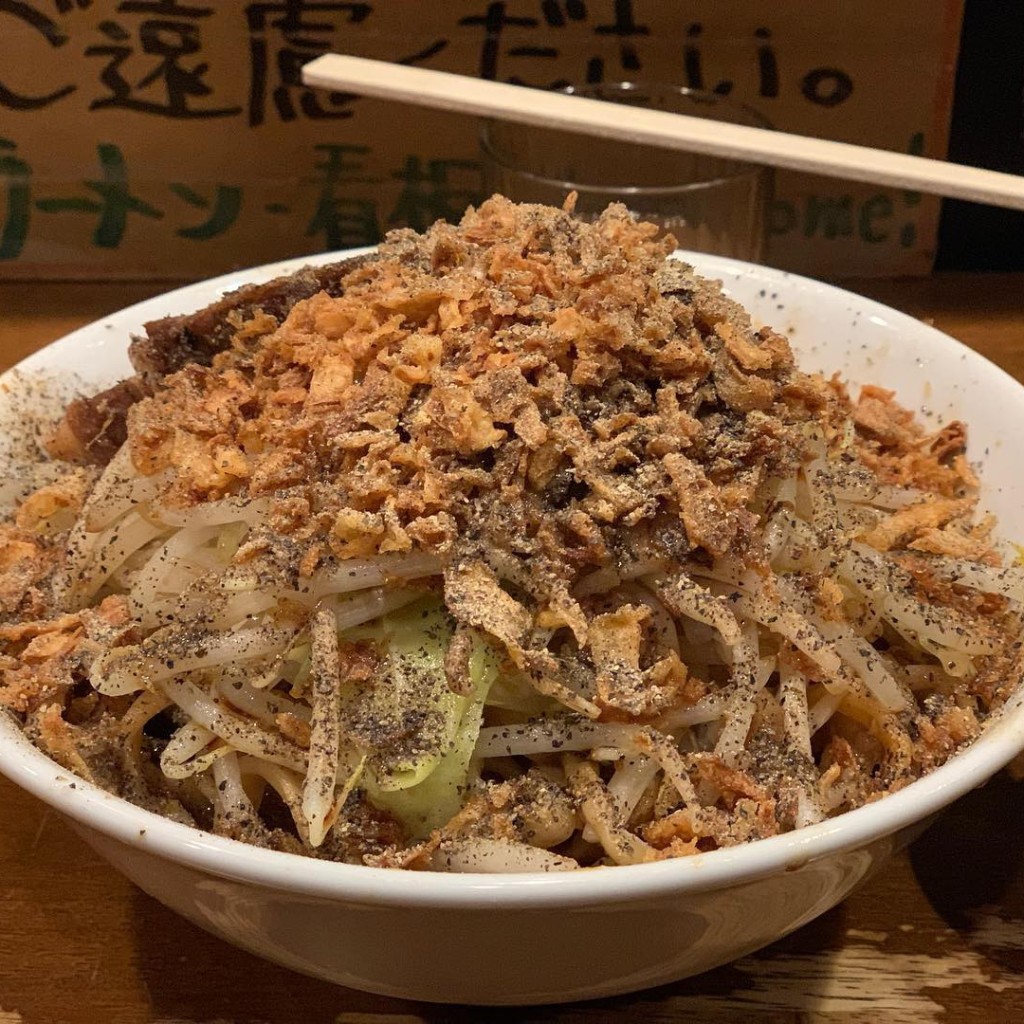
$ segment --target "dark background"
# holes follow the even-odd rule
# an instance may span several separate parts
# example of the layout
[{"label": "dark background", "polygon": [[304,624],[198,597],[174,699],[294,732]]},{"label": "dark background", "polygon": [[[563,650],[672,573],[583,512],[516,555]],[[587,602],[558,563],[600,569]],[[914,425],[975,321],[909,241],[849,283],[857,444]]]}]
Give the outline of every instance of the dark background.
[{"label": "dark background", "polygon": [[[967,0],[966,4],[952,118],[949,160],[1016,174],[1024,174],[1024,0]],[[938,269],[1024,270],[1024,213],[954,200],[945,200],[942,208],[937,265]]]}]

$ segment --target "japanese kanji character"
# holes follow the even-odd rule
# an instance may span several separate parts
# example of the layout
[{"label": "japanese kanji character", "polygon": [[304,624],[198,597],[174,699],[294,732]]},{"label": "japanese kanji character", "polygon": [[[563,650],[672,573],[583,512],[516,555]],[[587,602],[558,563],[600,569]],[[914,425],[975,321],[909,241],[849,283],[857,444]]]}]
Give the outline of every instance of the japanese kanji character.
[{"label": "japanese kanji character", "polygon": [[[355,96],[342,92],[317,92],[304,86],[301,80],[301,67],[308,61],[331,48],[336,29],[335,20],[341,17],[346,24],[360,24],[373,12],[370,4],[357,2],[339,3],[285,0],[281,2],[249,4],[245,10],[250,33],[251,73],[249,107],[249,121],[252,126],[265,122],[268,91],[279,117],[284,121],[294,121],[300,113],[311,119],[346,118],[352,115],[349,105]],[[273,88],[267,85],[271,67],[275,75]],[[272,29],[280,37],[274,41],[268,37]]]},{"label": "japanese kanji character", "polygon": [[697,21],[688,25],[686,31],[686,42],[684,46],[684,61],[685,83],[688,88],[699,90],[709,89],[718,95],[727,96],[732,92],[735,83],[729,79],[720,80],[712,87],[705,84],[701,46],[700,39],[703,33],[703,25]]},{"label": "japanese kanji character", "polygon": [[439,39],[410,55],[398,59],[395,63],[403,65],[413,65],[421,63],[445,49],[448,45],[448,40],[444,39]]},{"label": "japanese kanji character", "polygon": [[779,84],[778,63],[774,48],[770,41],[772,37],[771,30],[765,27],[757,27],[754,34],[758,42],[758,65],[760,82],[759,89],[759,95],[767,98],[776,98],[779,94]]},{"label": "japanese kanji character", "polygon": [[[91,102],[90,109],[115,107],[180,119],[217,118],[241,113],[240,106],[198,106],[197,102],[211,95],[212,89],[204,80],[210,66],[204,62],[184,62],[201,51],[200,21],[212,13],[212,8],[187,6],[176,0],[126,0],[117,6],[118,15],[146,15],[132,32],[119,21],[105,20],[100,23],[99,30],[109,42],[87,47],[85,55],[105,58],[107,63],[99,77],[110,93]],[[146,68],[137,78],[129,73],[128,64],[141,65],[135,42],[135,33]]]},{"label": "japanese kanji character", "polygon": [[222,234],[236,221],[242,207],[242,189],[237,186],[216,185],[215,198],[211,201],[184,184],[172,183],[169,187],[173,193],[191,206],[210,211],[208,218],[200,224],[191,227],[178,229],[175,233],[181,237],[197,240],[206,240]]},{"label": "japanese kanji character", "polygon": [[615,0],[614,7],[614,23],[597,25],[594,30],[598,35],[614,35],[620,39],[620,56],[623,69],[627,71],[641,71],[641,65],[637,49],[633,43],[628,40],[638,36],[647,36],[651,33],[647,25],[638,25],[635,20],[632,0]]},{"label": "japanese kanji character", "polygon": [[805,98],[818,105],[825,107],[837,106],[849,98],[853,91],[853,80],[844,70],[831,67],[821,67],[810,70],[801,80],[799,89]]},{"label": "japanese kanji character", "polygon": [[341,185],[377,181],[352,172],[360,172],[363,166],[361,160],[347,161],[348,156],[360,157],[369,152],[368,147],[338,144],[321,144],[314,148],[325,155],[325,159],[315,166],[323,173],[320,194],[315,211],[306,229],[306,236],[324,235],[325,251],[349,246],[373,244],[380,240],[381,234],[374,205],[371,201],[339,195]]},{"label": "japanese kanji character", "polygon": [[85,186],[98,196],[98,200],[84,197],[36,200],[35,207],[45,213],[84,212],[99,214],[99,219],[93,237],[93,244],[103,248],[115,248],[120,245],[125,233],[129,212],[153,219],[161,219],[164,213],[130,193],[123,154],[118,146],[108,143],[102,143],[97,146],[103,179],[84,182]]},{"label": "japanese kanji character", "polygon": [[538,18],[528,16],[509,16],[506,2],[493,2],[488,4],[484,14],[463,16],[459,21],[459,26],[482,26],[484,30],[484,37],[479,68],[479,76],[484,79],[495,80],[498,76],[498,62],[501,40],[504,30],[508,26],[531,28],[539,26]]},{"label": "japanese kanji character", "polygon": [[[511,46],[503,53],[501,49],[502,38],[506,28],[537,28],[541,23],[536,17],[521,15],[509,15],[506,2],[491,2],[483,14],[464,15],[457,23],[461,26],[480,26],[485,30],[479,67],[479,76],[486,79],[495,80],[499,78],[499,57],[557,59],[560,55],[558,48],[548,45],[523,44]],[[580,20],[586,17],[586,6],[576,0],[566,3],[565,15],[557,2],[542,4],[542,12],[549,27],[564,27],[567,17],[573,20]],[[539,85],[553,89],[568,86],[570,80],[562,78],[544,83],[529,82],[513,73],[504,78],[510,83],[524,85]]]},{"label": "japanese kanji character", "polygon": [[[69,42],[69,37],[52,19],[29,4],[20,0],[0,0],[0,15],[6,14],[14,17],[39,34],[54,49],[59,48]],[[61,86],[46,94],[32,96],[19,93],[0,82],[0,105],[17,110],[33,110],[47,106],[75,91],[76,87],[73,83]]]},{"label": "japanese kanji character", "polygon": [[549,27],[558,28],[563,27],[567,24],[567,20],[578,21],[586,20],[587,14],[587,8],[584,0],[566,0],[564,13],[559,0],[542,0],[541,7],[545,20]]},{"label": "japanese kanji character", "polygon": [[16,259],[20,254],[27,238],[30,213],[30,183],[31,169],[27,162],[13,154],[16,144],[0,136],[0,178],[5,188],[4,218],[0,227],[0,260]]},{"label": "japanese kanji character", "polygon": [[[391,175],[404,183],[395,206],[388,217],[388,225],[400,224],[423,232],[437,219],[458,220],[468,204],[479,200],[479,165],[473,161],[436,159],[429,160],[424,168],[420,156],[408,155],[402,169]],[[449,173],[453,170],[474,171],[473,187],[457,186],[449,181]]]}]

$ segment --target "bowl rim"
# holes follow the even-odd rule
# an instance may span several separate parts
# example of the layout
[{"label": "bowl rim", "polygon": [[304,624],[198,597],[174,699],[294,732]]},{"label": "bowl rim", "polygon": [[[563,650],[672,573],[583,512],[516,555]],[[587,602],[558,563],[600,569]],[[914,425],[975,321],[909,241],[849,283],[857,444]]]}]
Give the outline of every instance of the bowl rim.
[{"label": "bowl rim", "polygon": [[[298,895],[370,905],[487,910],[605,905],[724,888],[752,881],[878,841],[929,817],[997,772],[1024,749],[1024,686],[1010,698],[976,741],[941,767],[881,800],[795,831],[712,852],[644,864],[567,872],[495,875],[415,872],[339,863],[255,847],[167,819],[109,793],[67,771],[32,745],[9,712],[0,714],[0,774],[81,826],[133,848],[214,876]],[[798,288],[852,302],[867,316],[880,317],[896,330],[908,330],[925,338],[941,362],[957,360],[962,370],[974,370],[983,384],[1019,402],[1024,398],[1024,386],[999,367],[951,337],[893,308],[810,278],[733,259],[680,250],[674,255],[694,265],[701,275],[725,280],[755,274],[765,283]],[[279,261],[193,283],[134,304],[56,340],[0,376],[0,388],[12,373],[53,369],[52,360],[95,336],[107,338],[142,325],[179,299],[197,309],[193,294],[204,303],[245,283],[372,251],[367,247]]]}]

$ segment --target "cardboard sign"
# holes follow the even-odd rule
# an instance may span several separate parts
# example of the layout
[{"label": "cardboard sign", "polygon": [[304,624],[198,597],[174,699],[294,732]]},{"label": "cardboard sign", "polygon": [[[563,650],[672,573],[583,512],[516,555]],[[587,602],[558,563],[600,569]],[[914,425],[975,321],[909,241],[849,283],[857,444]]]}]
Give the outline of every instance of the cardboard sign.
[{"label": "cardboard sign", "polygon": [[[284,257],[375,242],[393,226],[423,227],[440,217],[456,217],[480,192],[477,124],[471,119],[303,88],[299,69],[306,60],[332,50],[532,85],[629,80],[670,82],[717,91],[752,105],[780,129],[940,157],[945,153],[962,0],[860,0],[855,4],[808,4],[799,0],[756,0],[736,5],[707,0],[584,0],[331,2],[215,0],[0,0],[0,277],[190,279]],[[767,214],[769,263],[821,276],[921,274],[931,269],[939,201],[921,195],[779,172]]]}]

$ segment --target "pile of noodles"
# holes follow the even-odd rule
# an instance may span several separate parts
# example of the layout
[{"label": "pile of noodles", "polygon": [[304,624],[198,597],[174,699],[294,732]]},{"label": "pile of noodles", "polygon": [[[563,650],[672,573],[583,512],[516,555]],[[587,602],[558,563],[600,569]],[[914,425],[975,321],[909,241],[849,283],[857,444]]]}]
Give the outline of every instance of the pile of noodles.
[{"label": "pile of noodles", "polygon": [[[705,283],[664,263],[665,246],[618,210],[584,230],[562,212],[492,201],[460,226],[398,239],[380,262],[353,274],[351,296],[308,300],[340,333],[337,339],[246,323],[214,369],[187,368],[134,409],[130,431],[171,439],[217,483],[205,491],[168,460],[140,466],[130,439],[96,479],[73,524],[53,524],[52,623],[1,626],[0,699],[20,713],[31,736],[66,765],[137,801],[246,841],[340,860],[420,869],[505,871],[635,863],[711,850],[815,823],[906,785],[969,743],[1020,678],[1024,570],[1000,566],[985,522],[972,525],[977,483],[967,467],[942,492],[915,478],[906,487],[871,465],[842,385],[820,381],[832,419],[785,397],[795,378],[784,338],[755,331]],[[364,435],[389,434],[372,395],[401,397],[428,471],[448,472],[447,540],[380,552],[379,533],[368,549],[308,558],[312,545],[274,532],[276,490],[221,473],[210,453],[245,462],[244,441],[206,442],[179,426],[174,402],[183,394],[210,420],[224,412],[271,463],[279,436],[311,448],[328,435],[361,483],[377,486]],[[629,357],[632,393],[669,421],[707,430],[719,454],[749,440],[775,409],[777,433],[799,437],[783,457],[760,459],[743,516],[750,544],[701,545],[679,525],[687,480],[675,480],[673,457],[707,493],[719,493],[697,461],[641,435],[615,465],[582,465],[586,451],[607,452],[586,431],[628,418],[609,378]],[[499,512],[515,476],[520,507],[577,517],[598,538],[574,566],[568,550],[542,596],[529,557],[493,542],[460,480],[475,479]],[[470,389],[482,380],[496,409],[507,377],[529,393],[528,372],[567,383],[571,346],[577,348],[561,435],[564,491],[558,501],[522,467],[548,444],[537,405],[498,417],[498,431]],[[367,523],[373,515],[349,508],[343,475],[327,461],[306,517]],[[316,389],[338,423],[353,392],[361,403],[345,436],[300,411]],[[243,407],[263,401],[273,414],[294,402],[296,421],[267,415],[261,436]],[[636,495],[634,530],[613,508],[618,483]],[[719,397],[745,388],[768,397],[752,412]],[[917,523],[930,527],[943,543],[908,550]],[[46,682],[46,658],[70,666],[57,683]],[[552,322],[576,334],[545,350]],[[339,359],[351,330],[356,362]],[[25,530],[11,551],[34,550]],[[595,319],[580,314],[586,289]],[[688,415],[676,397],[695,396]]]},{"label": "pile of noodles", "polygon": [[[608,608],[627,603],[648,608],[661,640],[696,677],[724,680],[703,698],[642,724],[592,720],[576,701],[540,694],[495,657],[496,678],[477,704],[455,812],[480,778],[515,778],[530,761],[573,798],[558,827],[534,830],[541,843],[501,842],[482,835],[437,845],[426,866],[483,870],[572,867],[577,861],[547,848],[577,849],[579,859],[627,864],[654,858],[659,852],[639,837],[640,827],[685,811],[691,852],[699,848],[702,816],[721,802],[722,785],[693,781],[694,759],[709,752],[723,765],[739,765],[755,718],[775,720],[797,769],[786,774],[798,828],[860,803],[855,781],[823,787],[816,740],[837,716],[881,742],[893,780],[911,770],[912,744],[904,724],[920,693],[951,693],[976,671],[976,659],[1000,653],[1000,641],[968,628],[954,608],[936,608],[913,596],[910,575],[891,557],[851,538],[927,496],[914,489],[878,484],[867,470],[828,456],[819,440],[816,453],[790,478],[772,480],[763,530],[771,573],[753,572],[728,555],[678,568],[654,562],[596,570],[575,582],[573,596]],[[68,606],[84,606],[106,593],[126,594],[133,617],[150,635],[132,648],[116,648],[94,661],[89,679],[100,694],[134,698],[123,717],[126,746],[140,751],[147,722],[172,707],[180,723],[159,754],[160,771],[170,780],[198,778],[221,823],[258,819],[259,795],[273,790],[288,809],[302,843],[316,849],[339,820],[349,795],[360,786],[373,749],[346,741],[339,724],[338,642],[439,588],[442,560],[427,554],[390,554],[346,562],[308,578],[295,590],[268,589],[231,558],[266,511],[265,502],[224,499],[179,512],[153,499],[161,481],[137,475],[123,450],[101,477],[71,537]],[[1011,600],[1004,613],[1018,624],[1024,572],[960,559],[930,555],[931,570],[951,583]],[[844,616],[825,618],[807,597],[802,582],[828,571],[844,593]],[[282,737],[278,724],[283,713],[309,725],[308,750]],[[899,663],[872,643],[887,634],[903,639]],[[428,806],[419,817],[444,836],[445,822]],[[163,658],[179,641],[183,656]]]}]

